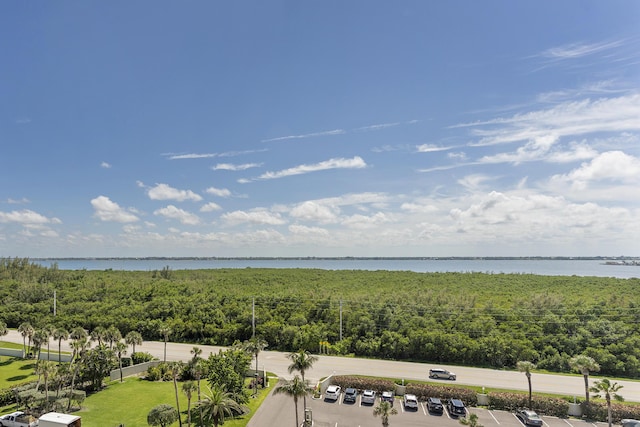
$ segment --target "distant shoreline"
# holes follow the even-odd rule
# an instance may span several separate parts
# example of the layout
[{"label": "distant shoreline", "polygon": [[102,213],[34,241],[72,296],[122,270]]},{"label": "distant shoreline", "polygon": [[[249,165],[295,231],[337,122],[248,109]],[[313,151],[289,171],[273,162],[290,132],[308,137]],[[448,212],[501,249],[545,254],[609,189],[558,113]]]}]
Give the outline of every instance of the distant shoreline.
[{"label": "distant shoreline", "polygon": [[442,257],[387,257],[383,256],[377,257],[372,256],[368,257],[320,257],[310,256],[308,257],[45,257],[27,258],[36,261],[80,261],[85,260],[108,261],[133,260],[131,261],[159,260],[184,261],[188,260],[199,261],[212,261],[219,260],[223,261],[236,260],[267,260],[271,261],[276,260],[301,260],[310,261],[317,260],[321,261],[326,260],[339,261],[343,260],[347,261],[356,260],[408,260],[415,261],[426,260],[430,261],[449,260],[530,260],[534,261],[539,260],[551,261],[555,260],[570,261],[629,261],[640,260],[640,257],[624,256],[531,256],[515,257],[503,256],[488,256],[466,257],[462,256]]}]

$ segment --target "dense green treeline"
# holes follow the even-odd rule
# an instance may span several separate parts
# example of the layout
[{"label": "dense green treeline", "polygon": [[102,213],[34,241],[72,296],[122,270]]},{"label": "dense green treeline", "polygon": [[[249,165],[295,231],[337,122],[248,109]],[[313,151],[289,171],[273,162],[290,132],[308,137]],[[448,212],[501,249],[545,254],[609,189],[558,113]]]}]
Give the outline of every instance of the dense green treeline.
[{"label": "dense green treeline", "polygon": [[[340,354],[496,367],[514,367],[518,360],[530,360],[542,369],[568,371],[571,356],[586,353],[600,364],[602,374],[640,378],[640,280],[590,277],[465,273],[431,273],[297,269],[238,269],[135,272],[121,271],[68,271],[41,267],[22,260],[0,260],[0,318],[13,328],[26,321],[38,327],[50,324],[71,329],[79,325],[89,330],[114,325],[124,334],[133,330],[140,332],[145,339],[162,339],[158,329],[165,323],[171,327],[171,340],[207,344],[227,345],[249,339],[253,333],[254,311],[256,333],[267,341],[270,349],[294,351],[300,348],[318,351],[320,342],[330,342],[329,350]],[[52,314],[54,289],[56,293],[56,317]]]}]

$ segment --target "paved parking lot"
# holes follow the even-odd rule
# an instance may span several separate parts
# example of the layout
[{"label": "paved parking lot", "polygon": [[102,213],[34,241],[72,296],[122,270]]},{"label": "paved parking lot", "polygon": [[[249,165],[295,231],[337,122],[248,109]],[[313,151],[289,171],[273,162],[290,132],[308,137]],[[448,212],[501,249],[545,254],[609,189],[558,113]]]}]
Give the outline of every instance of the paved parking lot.
[{"label": "paved parking lot", "polygon": [[[379,398],[374,405],[362,405],[359,394],[356,403],[343,403],[342,397],[336,402],[319,399],[307,399],[307,405],[312,411],[314,423],[314,427],[368,427],[381,425],[381,419],[373,417],[373,409],[379,402]],[[424,403],[420,402],[418,410],[405,410],[401,400],[396,399],[394,407],[399,413],[390,417],[390,425],[394,427],[452,427],[461,425],[458,419],[450,417],[446,409],[442,415],[429,414]],[[295,416],[293,399],[283,395],[271,396],[265,401],[260,410],[251,420],[249,427],[295,426]],[[480,408],[467,408],[470,412],[478,415],[480,424],[486,427],[523,427],[522,423],[510,412],[489,410]],[[544,427],[606,427],[607,423],[592,423],[576,419],[565,419],[543,416]],[[303,422],[303,402],[299,400],[299,412],[300,422]]]}]

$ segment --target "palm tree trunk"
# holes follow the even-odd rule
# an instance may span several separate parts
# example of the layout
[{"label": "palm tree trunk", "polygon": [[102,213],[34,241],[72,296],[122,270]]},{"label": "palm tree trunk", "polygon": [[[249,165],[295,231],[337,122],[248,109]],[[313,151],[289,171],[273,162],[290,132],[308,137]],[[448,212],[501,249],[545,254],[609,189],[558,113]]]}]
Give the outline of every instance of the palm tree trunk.
[{"label": "palm tree trunk", "polygon": [[294,396],[295,419],[296,417],[296,427],[299,427],[300,425],[299,421],[298,406],[298,400]]},{"label": "palm tree trunk", "polygon": [[[307,406],[306,405],[306,392],[303,396],[303,410],[306,410]],[[304,374],[304,370],[301,370],[301,376],[303,384],[306,384]]]},{"label": "palm tree trunk", "polygon": [[531,375],[528,375],[527,378],[528,378],[529,396],[529,409],[532,410],[532,390]]},{"label": "palm tree trunk", "polygon": [[589,404],[589,389],[588,378],[588,374],[583,374],[585,385],[585,393],[586,403]]}]

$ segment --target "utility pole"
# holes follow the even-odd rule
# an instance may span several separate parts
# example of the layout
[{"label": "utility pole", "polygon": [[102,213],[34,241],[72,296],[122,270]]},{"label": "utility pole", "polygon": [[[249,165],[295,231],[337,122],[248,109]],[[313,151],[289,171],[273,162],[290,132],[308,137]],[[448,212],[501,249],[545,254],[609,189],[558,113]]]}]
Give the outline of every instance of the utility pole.
[{"label": "utility pole", "polygon": [[255,338],[255,298],[256,297],[252,298],[252,337]]},{"label": "utility pole", "polygon": [[340,341],[342,341],[342,331],[343,327],[342,310],[342,300],[340,300],[339,309],[340,326],[339,337]]},{"label": "utility pole", "polygon": [[53,315],[55,318],[56,314],[57,310],[56,311],[57,301],[56,290],[54,290],[54,294],[53,309]]}]

